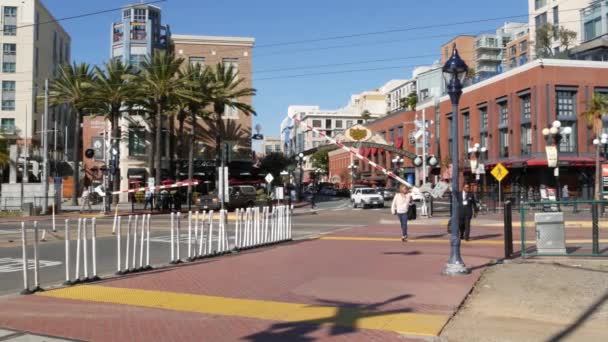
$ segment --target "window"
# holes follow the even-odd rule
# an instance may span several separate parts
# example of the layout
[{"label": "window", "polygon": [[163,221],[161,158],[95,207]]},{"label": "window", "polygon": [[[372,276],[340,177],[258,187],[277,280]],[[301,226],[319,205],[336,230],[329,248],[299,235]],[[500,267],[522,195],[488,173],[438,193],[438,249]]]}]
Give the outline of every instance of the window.
[{"label": "window", "polygon": [[63,37],[60,37],[59,42],[59,63],[62,64],[64,63],[63,56],[63,50],[64,45],[63,41]]},{"label": "window", "polygon": [[547,13],[545,12],[541,14],[536,16],[535,19],[535,25],[537,28],[541,27],[547,23]]},{"label": "window", "polygon": [[395,137],[395,132],[394,128],[391,128],[389,131],[389,141],[394,141]]},{"label": "window", "polygon": [[527,63],[528,59],[527,54],[521,54],[520,56],[520,60],[519,64],[522,65],[526,63]]},{"label": "window", "polygon": [[464,122],[463,120],[464,134],[466,135],[470,134],[470,119],[469,112],[463,112],[462,115]]},{"label": "window", "polygon": [[16,18],[17,16],[17,7],[10,7],[6,6],[8,7],[4,7],[4,17],[7,18]]},{"label": "window", "polygon": [[5,24],[3,28],[4,35],[7,36],[15,36],[16,34],[16,25],[9,25]]},{"label": "window", "polygon": [[225,109],[223,117],[227,119],[237,119],[238,117],[238,109],[234,107],[230,106],[225,106]]},{"label": "window", "polygon": [[487,151],[488,145],[488,133],[486,132],[482,132],[480,135],[480,148],[481,148],[485,147],[486,149],[485,155],[481,156],[484,158],[482,159],[487,159],[488,153],[490,151]]},{"label": "window", "polygon": [[473,146],[471,146],[471,140],[470,136],[466,135],[463,138],[463,145],[462,149],[464,157],[467,158],[468,154],[468,149]]},{"label": "window", "polygon": [[535,0],[535,10],[537,10],[542,7],[546,6],[547,2],[547,0]]},{"label": "window", "polygon": [[397,136],[399,137],[403,137],[403,126],[399,126],[398,128],[398,132]]},{"label": "window", "polygon": [[35,54],[34,58],[35,60],[34,69],[35,77],[38,77],[39,65],[39,51],[37,47],[35,49]]},{"label": "window", "polygon": [[353,121],[351,120],[346,120],[346,128],[349,128],[353,126]]},{"label": "window", "polygon": [[135,68],[139,68],[140,65],[145,61],[146,57],[145,55],[130,55],[129,64]]},{"label": "window", "polygon": [[321,128],[322,126],[322,121],[320,120],[312,120],[312,127],[317,128]]},{"label": "window", "polygon": [[598,17],[584,23],[584,40],[586,41],[591,40],[595,38],[600,35],[602,31],[601,26],[601,17]]},{"label": "window", "polygon": [[528,48],[528,44],[527,40],[524,40],[519,43],[519,48],[520,52],[526,52]]},{"label": "window", "polygon": [[232,67],[233,68],[233,72],[234,74],[238,74],[238,59],[234,58],[224,58],[222,61],[226,68]]},{"label": "window", "polygon": [[330,119],[326,119],[325,122],[325,128],[330,129],[332,128],[332,120]]},{"label": "window", "polygon": [[134,20],[132,21],[139,22],[146,22],[146,9],[140,9],[136,8],[135,10],[134,8]]},{"label": "window", "polygon": [[341,120],[336,120],[335,123],[335,128],[339,128],[339,129],[343,128],[343,121]]},{"label": "window", "polygon": [[15,110],[15,93],[16,81],[2,81],[2,110]]},{"label": "window", "polygon": [[509,66],[510,68],[514,68],[518,65],[517,64],[516,58],[511,58],[509,62]]},{"label": "window", "polygon": [[361,119],[359,120],[357,120],[357,124],[363,124],[363,120]]},{"label": "window", "polygon": [[499,132],[500,153],[500,157],[503,158],[507,158],[509,155],[509,148],[508,150],[509,144],[509,134],[508,129],[501,129]]},{"label": "window", "polygon": [[146,133],[144,127],[133,126],[129,128],[129,146],[128,144],[129,152],[129,156],[145,156],[146,143],[145,138]]},{"label": "window", "polygon": [[3,132],[14,132],[15,130],[15,119],[13,118],[2,118],[1,121],[0,126],[0,130]]},{"label": "window", "polygon": [[564,118],[564,117],[577,119],[575,117],[575,105],[576,91],[556,91],[556,106],[557,114],[556,112],[558,118]]},{"label": "window", "polygon": [[205,57],[196,57],[192,56],[194,57],[189,57],[189,64],[192,66],[200,65],[202,67],[206,66],[205,65]]},{"label": "window", "polygon": [[558,24],[559,26],[559,11],[558,6],[554,6],[552,10],[553,14],[553,25],[557,26]]},{"label": "window", "polygon": [[5,44],[7,43],[3,44],[3,52],[4,56],[12,55],[16,55],[16,44]]},{"label": "window", "polygon": [[521,155],[530,155],[532,151],[532,130],[530,124],[526,124],[521,126]]},{"label": "window", "polygon": [[498,103],[499,108],[498,113],[499,113],[500,125],[508,125],[508,106],[507,101],[502,101],[504,102]]},{"label": "window", "polygon": [[524,95],[520,97],[521,105],[521,114],[522,112],[521,118],[524,120],[530,120],[531,116],[531,98],[529,94],[528,95]]},{"label": "window", "polygon": [[517,54],[517,47],[516,45],[512,45],[510,48],[510,55],[513,56]]},{"label": "window", "polygon": [[129,21],[131,17],[131,9],[125,9],[123,12],[123,18],[125,21]]},{"label": "window", "polygon": [[482,131],[486,131],[488,128],[488,118],[487,107],[481,107],[483,108],[479,108],[480,114],[480,128]]}]

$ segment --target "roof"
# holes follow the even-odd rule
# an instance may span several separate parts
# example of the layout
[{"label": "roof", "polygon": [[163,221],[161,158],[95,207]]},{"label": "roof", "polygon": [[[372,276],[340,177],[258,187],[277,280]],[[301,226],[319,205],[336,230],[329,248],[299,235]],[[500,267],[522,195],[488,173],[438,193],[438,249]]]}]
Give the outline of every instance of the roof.
[{"label": "roof", "polygon": [[172,34],[171,38],[174,43],[188,44],[211,45],[221,45],[242,46],[246,46],[253,47],[255,42],[255,38],[249,37],[240,37],[218,36],[189,35],[188,35]]}]

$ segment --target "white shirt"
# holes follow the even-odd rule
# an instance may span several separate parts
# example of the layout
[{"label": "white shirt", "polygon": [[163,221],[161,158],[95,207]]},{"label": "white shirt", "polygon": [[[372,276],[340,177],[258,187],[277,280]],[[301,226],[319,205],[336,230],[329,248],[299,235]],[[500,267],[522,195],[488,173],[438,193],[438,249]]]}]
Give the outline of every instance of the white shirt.
[{"label": "white shirt", "polygon": [[391,213],[394,214],[404,214],[408,212],[408,210],[411,200],[411,194],[404,195],[398,192],[395,196],[391,205]]},{"label": "white shirt", "polygon": [[462,193],[463,205],[467,205],[468,203],[468,201],[466,199],[466,193],[464,190]]}]

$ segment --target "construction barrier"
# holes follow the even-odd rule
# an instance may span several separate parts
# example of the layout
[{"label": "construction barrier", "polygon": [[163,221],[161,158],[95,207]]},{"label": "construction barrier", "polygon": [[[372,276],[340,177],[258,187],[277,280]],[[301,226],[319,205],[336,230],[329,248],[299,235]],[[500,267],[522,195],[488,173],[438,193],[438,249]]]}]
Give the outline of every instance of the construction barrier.
[{"label": "construction barrier", "polygon": [[[291,217],[292,208],[285,206],[277,206],[273,208],[265,207],[237,209],[232,224],[228,219],[228,210],[191,212],[184,216],[180,213],[170,213],[170,264],[182,263],[181,246],[185,244],[188,262],[206,258],[286,241],[292,240]],[[95,218],[80,218],[71,222],[67,218],[64,222],[65,258],[65,281],[62,283],[66,286],[99,280],[98,270],[97,229],[97,222]],[[112,229],[116,239],[116,275],[138,272],[152,269],[150,244],[151,240],[151,214],[116,217],[113,223]],[[39,235],[38,222],[33,222],[33,260],[29,260],[29,248],[26,224],[22,221],[21,230],[22,240],[23,280],[24,288],[21,294],[28,294],[42,290],[40,281],[39,264]],[[29,270],[33,267],[34,272],[33,285],[30,283]],[[73,228],[76,228],[76,239],[72,242],[71,237]],[[187,233],[181,228],[187,219]],[[72,243],[75,243],[75,255],[71,254]],[[122,222],[126,220],[126,232],[123,231]],[[71,273],[72,263],[75,267]]]}]

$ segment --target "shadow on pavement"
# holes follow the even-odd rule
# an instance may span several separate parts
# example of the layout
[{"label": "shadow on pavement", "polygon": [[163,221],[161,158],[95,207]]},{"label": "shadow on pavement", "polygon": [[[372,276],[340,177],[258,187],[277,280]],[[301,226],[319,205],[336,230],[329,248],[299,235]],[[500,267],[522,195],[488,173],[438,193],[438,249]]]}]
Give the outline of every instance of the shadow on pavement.
[{"label": "shadow on pavement", "polygon": [[492,239],[490,238],[499,237],[503,235],[501,234],[487,234],[485,235],[480,235],[471,237],[471,239],[472,241],[477,240]]},{"label": "shadow on pavement", "polygon": [[258,342],[275,341],[294,341],[299,342],[312,341],[317,338],[308,335],[318,330],[327,325],[330,329],[330,336],[335,336],[349,334],[357,332],[357,321],[364,318],[387,315],[390,314],[411,312],[412,310],[407,308],[385,311],[378,311],[385,305],[397,301],[414,297],[408,293],[404,295],[398,296],[379,303],[369,304],[369,305],[319,299],[318,302],[325,305],[336,307],[336,312],[334,316],[318,319],[308,320],[293,322],[283,322],[273,324],[269,329],[244,337],[245,340]]},{"label": "shadow on pavement", "polygon": [[383,252],[384,255],[419,255],[423,253],[419,251],[413,251],[405,252],[401,251],[399,252]]},{"label": "shadow on pavement", "polygon": [[599,309],[605,302],[608,302],[608,291],[606,291],[598,300],[588,307],[586,311],[580,316],[573,323],[563,330],[549,339],[547,342],[558,342],[564,340],[581,326],[586,320],[590,318],[593,313]]}]

